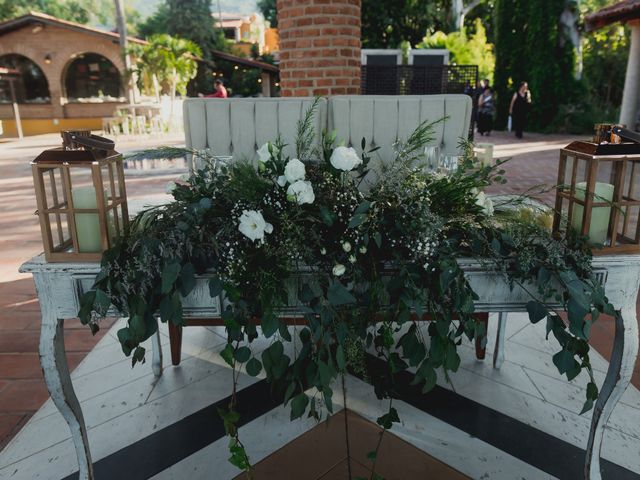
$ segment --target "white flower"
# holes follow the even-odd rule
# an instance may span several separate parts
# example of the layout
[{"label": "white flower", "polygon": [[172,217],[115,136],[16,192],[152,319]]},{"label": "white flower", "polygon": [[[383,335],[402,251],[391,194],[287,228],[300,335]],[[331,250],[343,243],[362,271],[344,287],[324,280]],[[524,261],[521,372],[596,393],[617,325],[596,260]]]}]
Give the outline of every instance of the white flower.
[{"label": "white flower", "polygon": [[346,269],[346,268],[344,265],[340,264],[336,264],[333,268],[332,272],[334,276],[341,276],[345,273]]},{"label": "white flower", "polygon": [[269,151],[269,147],[270,143],[268,142],[264,144],[256,151],[256,152],[258,156],[258,161],[261,163],[266,163],[271,157],[271,155]]},{"label": "white flower", "polygon": [[365,254],[367,251],[366,245],[365,247],[364,245],[359,248],[359,252],[362,254]]},{"label": "white flower", "polygon": [[482,191],[477,194],[476,201],[477,205],[483,208],[483,212],[488,216],[492,216],[494,212],[493,201]]},{"label": "white flower", "polygon": [[349,252],[350,252],[352,248],[350,243],[348,242],[343,242],[342,245],[343,250],[348,253]]},{"label": "white flower", "polygon": [[303,180],[305,177],[305,166],[299,159],[295,158],[289,161],[285,167],[284,174],[287,181],[292,184],[299,180]]},{"label": "white flower", "polygon": [[270,233],[273,231],[273,227],[270,223],[266,222],[261,212],[253,210],[244,210],[239,219],[239,226],[238,228],[240,232],[254,242],[257,240],[264,241],[265,233]]},{"label": "white flower", "polygon": [[330,158],[330,162],[337,170],[350,171],[362,163],[362,159],[358,155],[355,149],[348,147],[340,146],[335,148]]},{"label": "white flower", "polygon": [[309,181],[298,180],[287,188],[287,198],[291,201],[295,201],[300,205],[308,203],[309,204],[313,203],[315,199],[315,195],[312,187]]},{"label": "white flower", "polygon": [[323,246],[320,251],[321,254],[324,255],[328,252],[326,250]]},{"label": "white flower", "polygon": [[282,175],[277,178],[277,183],[280,187],[284,187],[286,184],[286,177],[283,175]]},{"label": "white flower", "polygon": [[352,254],[353,255],[350,255],[348,259],[350,263],[355,263],[356,261],[356,256]]},{"label": "white flower", "polygon": [[165,192],[168,194],[172,194],[175,189],[176,189],[177,185],[174,181],[170,181],[166,184],[165,188]]}]

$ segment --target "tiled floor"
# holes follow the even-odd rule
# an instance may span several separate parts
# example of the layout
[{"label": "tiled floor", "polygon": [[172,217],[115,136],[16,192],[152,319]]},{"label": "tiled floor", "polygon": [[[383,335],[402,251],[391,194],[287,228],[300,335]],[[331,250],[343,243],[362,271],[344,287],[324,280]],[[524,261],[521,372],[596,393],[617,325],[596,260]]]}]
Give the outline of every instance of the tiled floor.
[{"label": "tiled floor", "polygon": [[[174,426],[195,421],[191,416],[224,398],[230,393],[230,373],[218,353],[224,340],[222,328],[189,327],[185,332],[182,365],[167,368],[160,379],[153,378],[148,364],[132,368],[120,353],[115,334],[116,324],[73,373],[75,387],[83,407],[96,469],[108,478],[153,478],[157,480],[229,479],[240,473],[228,463],[227,439],[215,436],[215,408],[210,411],[212,426],[203,428],[208,440],[201,443],[202,417],[189,428],[171,431]],[[476,361],[473,345],[463,343],[461,369],[452,376],[452,386],[439,381],[445,392],[455,390],[455,398],[498,413],[501,424],[518,423],[521,428],[535,428],[568,450],[567,457],[579,463],[582,453],[574,447],[585,448],[591,413],[579,416],[586,378],[580,377],[570,383],[560,377],[551,361],[555,341],[544,341],[544,322],[532,326],[524,314],[511,314],[507,328],[506,361],[501,370],[492,369],[490,348],[485,362]],[[399,400],[394,403],[402,421],[391,432],[422,452],[471,478],[510,479],[517,478],[578,478],[558,473],[559,465],[543,460],[536,467],[524,438],[505,439],[516,449],[496,446],[473,429],[482,416],[474,417],[469,431],[463,426],[453,426],[436,412]],[[0,457],[0,478],[64,478],[77,468],[69,433],[64,420],[48,400],[44,406],[9,444]],[[632,387],[624,395],[613,415],[605,437],[602,457],[640,476],[640,392]],[[288,408],[274,407],[240,428],[252,462],[258,463],[317,425],[308,419],[290,422]],[[370,386],[350,376],[347,382],[347,408],[371,422],[385,411],[387,403],[376,400]],[[597,352],[592,359],[598,382],[602,381],[608,363]],[[240,392],[261,385],[260,380],[240,375]],[[342,407],[341,388],[336,384],[333,401],[338,412]],[[488,346],[494,345],[496,321],[491,319]],[[178,445],[184,451],[167,463],[162,450],[173,456]],[[258,340],[253,350],[258,352],[268,343]],[[263,402],[259,394],[255,399],[241,397],[241,401]],[[196,448],[188,450],[189,443],[200,441]],[[439,403],[436,395],[424,400]],[[162,330],[166,352],[166,330]],[[127,471],[125,477],[112,476]]]}]

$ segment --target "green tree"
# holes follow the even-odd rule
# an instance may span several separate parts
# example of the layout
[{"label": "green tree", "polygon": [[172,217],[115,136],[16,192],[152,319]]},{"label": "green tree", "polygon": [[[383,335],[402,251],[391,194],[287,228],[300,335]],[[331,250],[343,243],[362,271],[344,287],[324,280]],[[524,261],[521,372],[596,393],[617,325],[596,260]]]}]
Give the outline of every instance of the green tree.
[{"label": "green tree", "polygon": [[447,34],[443,32],[439,31],[424,37],[423,41],[416,48],[446,48],[451,54],[450,62],[462,65],[478,65],[480,77],[492,80],[495,66],[495,57],[493,53],[493,46],[487,42],[486,31],[479,18],[476,18],[474,26],[474,33],[469,36],[464,28],[460,31]]},{"label": "green tree", "polygon": [[89,11],[81,1],[71,0],[40,0],[36,3],[32,0],[0,0],[0,22],[26,14],[34,10],[66,20],[84,24],[88,22],[90,17]]},{"label": "green tree", "polygon": [[495,0],[494,10],[495,14],[494,34],[495,38],[495,57],[494,86],[497,93],[497,125],[505,127],[507,121],[509,104],[512,94],[517,83],[526,79],[527,75],[525,66],[527,62],[525,48],[527,36],[527,8],[526,3],[519,0]]},{"label": "green tree", "polygon": [[137,30],[139,35],[144,38],[149,37],[152,35],[157,34],[166,33],[168,30],[169,8],[167,4],[163,2],[158,5],[154,13],[145,19],[139,22],[137,26]]},{"label": "green tree", "polygon": [[257,6],[260,11],[267,21],[269,21],[271,27],[277,28],[277,15],[276,0],[257,0]]},{"label": "green tree", "polygon": [[177,91],[182,95],[186,94],[188,82],[196,76],[198,68],[197,62],[193,57],[202,55],[200,48],[195,43],[185,39],[175,37],[165,34],[157,34],[149,37],[147,45],[134,44],[130,46],[129,52],[135,59],[134,71],[138,77],[140,86],[145,93],[153,93],[157,95],[164,93],[170,94],[173,100]]},{"label": "green tree", "polygon": [[362,0],[362,48],[398,48],[402,41],[409,41],[410,45],[415,45],[422,41],[426,31],[432,32],[440,30],[449,31],[451,26],[450,15],[450,0],[418,0],[396,1]]}]

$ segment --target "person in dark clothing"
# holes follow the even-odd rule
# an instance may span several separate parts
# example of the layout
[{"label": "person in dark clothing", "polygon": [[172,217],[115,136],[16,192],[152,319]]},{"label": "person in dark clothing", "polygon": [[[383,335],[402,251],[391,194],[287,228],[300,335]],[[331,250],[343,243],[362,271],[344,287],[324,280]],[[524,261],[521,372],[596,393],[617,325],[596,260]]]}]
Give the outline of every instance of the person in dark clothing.
[{"label": "person in dark clothing", "polygon": [[493,125],[493,117],[495,109],[494,97],[492,89],[487,85],[478,98],[478,132],[482,135],[490,135]]},{"label": "person in dark clothing", "polygon": [[527,117],[531,102],[531,96],[527,82],[521,82],[517,91],[513,96],[510,105],[509,113],[512,120],[512,128],[515,132],[516,137],[520,139],[523,138],[523,132],[526,125]]}]

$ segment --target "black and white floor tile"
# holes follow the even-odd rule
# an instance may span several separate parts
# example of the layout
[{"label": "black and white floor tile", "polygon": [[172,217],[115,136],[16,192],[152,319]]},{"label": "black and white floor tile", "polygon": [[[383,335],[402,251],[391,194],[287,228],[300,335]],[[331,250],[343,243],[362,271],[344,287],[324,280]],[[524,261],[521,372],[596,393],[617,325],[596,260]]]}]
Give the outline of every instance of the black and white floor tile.
[{"label": "black and white floor tile", "polygon": [[[584,395],[585,378],[579,377],[571,383],[560,377],[551,360],[556,345],[545,340],[544,324],[531,325],[525,315],[511,314],[507,325],[506,360],[501,370],[493,370],[491,353],[495,336],[496,318],[491,318],[487,357],[483,362],[477,361],[471,343],[461,347],[462,367],[452,378],[452,386],[440,381],[438,389],[424,397],[410,384],[410,374],[402,378],[401,400],[394,402],[403,423],[393,426],[393,433],[470,477],[486,479],[580,479],[591,414],[579,415]],[[215,409],[229,401],[230,371],[218,354],[224,341],[222,328],[189,327],[184,334],[182,364],[178,367],[168,366],[168,339],[163,325],[165,369],[160,379],[153,376],[149,364],[131,367],[130,360],[122,355],[116,336],[117,323],[73,373],[74,385],[84,411],[97,479],[205,480],[233,478],[238,472],[228,461],[227,440]],[[0,479],[77,479],[77,462],[66,423],[49,400],[0,454]],[[265,380],[241,375],[239,401],[243,411],[242,439],[253,462],[257,462],[316,426],[310,419],[289,422],[289,410],[272,397]],[[610,420],[603,447],[603,479],[640,479],[640,391],[630,386]],[[370,386],[352,375],[347,380],[348,408],[373,421],[386,410],[386,403],[377,401]],[[598,381],[602,383],[608,362],[595,352],[592,359]],[[333,402],[337,410],[342,408],[342,390],[336,385]]]}]

